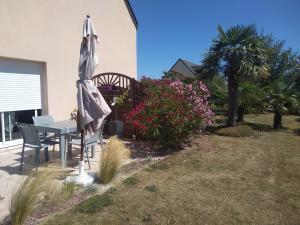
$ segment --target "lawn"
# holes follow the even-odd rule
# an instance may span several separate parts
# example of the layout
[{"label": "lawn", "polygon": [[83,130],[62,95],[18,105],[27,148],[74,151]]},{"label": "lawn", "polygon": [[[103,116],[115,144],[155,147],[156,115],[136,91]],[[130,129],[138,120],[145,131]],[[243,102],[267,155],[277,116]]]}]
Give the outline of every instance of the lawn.
[{"label": "lawn", "polygon": [[113,188],[105,194],[96,196],[76,207],[60,214],[50,217],[44,224],[52,225],[85,224],[108,224],[113,225],[120,224],[159,224],[163,225],[174,224],[182,225],[191,224],[286,224],[300,224],[300,138],[299,134],[300,124],[300,118],[295,116],[283,117],[283,124],[286,128],[277,132],[270,128],[272,121],[272,113],[263,115],[247,115],[245,120],[258,130],[254,137],[226,137],[213,134],[203,135],[195,140],[190,150],[182,151],[170,156],[164,160],[150,166]]}]

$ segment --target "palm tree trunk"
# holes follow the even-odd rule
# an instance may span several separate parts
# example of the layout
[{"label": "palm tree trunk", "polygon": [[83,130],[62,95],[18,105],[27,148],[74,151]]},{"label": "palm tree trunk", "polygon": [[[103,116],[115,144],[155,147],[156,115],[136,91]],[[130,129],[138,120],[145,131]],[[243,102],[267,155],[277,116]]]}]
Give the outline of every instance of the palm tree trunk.
[{"label": "palm tree trunk", "polygon": [[281,112],[277,111],[276,110],[274,114],[273,127],[274,129],[278,129],[282,128],[282,116]]},{"label": "palm tree trunk", "polygon": [[237,111],[237,122],[243,122],[244,121],[244,117],[245,109],[243,106],[238,106]]},{"label": "palm tree trunk", "polygon": [[237,106],[237,96],[238,82],[235,77],[234,75],[230,74],[228,77],[228,98],[229,108],[227,125],[232,127],[235,126],[236,126]]}]

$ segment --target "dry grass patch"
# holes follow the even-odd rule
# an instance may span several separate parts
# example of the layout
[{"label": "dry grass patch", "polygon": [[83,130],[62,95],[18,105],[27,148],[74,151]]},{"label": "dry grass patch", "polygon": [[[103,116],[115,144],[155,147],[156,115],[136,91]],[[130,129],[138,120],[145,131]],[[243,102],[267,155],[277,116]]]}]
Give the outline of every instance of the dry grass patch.
[{"label": "dry grass patch", "polygon": [[[50,218],[45,224],[52,225],[81,224],[108,224],[112,225],[123,224],[139,225],[146,224],[176,225],[189,224],[193,225],[204,224],[212,225],[219,224],[289,224],[293,225],[299,224],[300,218],[300,141],[299,136],[294,134],[293,129],[300,128],[300,123],[295,119],[299,117],[290,116],[284,118],[287,129],[282,131],[262,132],[258,138],[247,137],[243,138],[226,137],[215,135],[201,136],[190,151],[179,152],[158,163],[168,164],[168,169],[154,170],[150,173],[144,170],[135,175],[139,182],[129,188],[125,185],[121,184],[116,187],[118,191],[107,193],[112,200],[111,204],[92,214],[88,215],[71,210],[66,213]],[[263,121],[271,122],[272,117],[267,114],[256,117],[246,117],[247,122],[265,123]],[[144,187],[157,187],[155,192],[147,191]]]}]

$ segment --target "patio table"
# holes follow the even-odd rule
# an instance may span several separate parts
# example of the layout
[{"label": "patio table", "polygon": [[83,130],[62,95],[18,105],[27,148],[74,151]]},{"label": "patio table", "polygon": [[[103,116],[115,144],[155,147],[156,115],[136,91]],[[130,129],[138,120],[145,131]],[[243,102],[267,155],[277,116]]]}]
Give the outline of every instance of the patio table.
[{"label": "patio table", "polygon": [[[61,157],[62,167],[66,167],[67,158],[66,151],[67,142],[69,134],[75,133],[77,130],[77,125],[76,121],[68,120],[64,120],[66,121],[58,121],[50,123],[46,123],[41,125],[35,125],[35,126],[39,132],[45,132],[54,133],[58,135],[59,135],[59,145]],[[71,147],[72,149],[71,145],[68,152],[71,153]]]}]

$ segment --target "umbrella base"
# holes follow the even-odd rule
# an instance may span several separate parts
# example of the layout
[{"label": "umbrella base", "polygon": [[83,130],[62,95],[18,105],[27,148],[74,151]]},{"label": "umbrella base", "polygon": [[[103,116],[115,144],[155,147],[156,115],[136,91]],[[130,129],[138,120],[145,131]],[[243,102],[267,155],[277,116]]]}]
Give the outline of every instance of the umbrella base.
[{"label": "umbrella base", "polygon": [[93,176],[89,174],[84,171],[84,161],[80,161],[79,164],[79,174],[77,175],[73,175],[69,176],[66,178],[66,182],[73,183],[85,186],[88,186],[92,184],[94,180],[94,176]]}]

